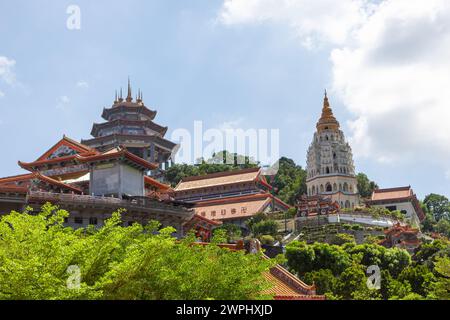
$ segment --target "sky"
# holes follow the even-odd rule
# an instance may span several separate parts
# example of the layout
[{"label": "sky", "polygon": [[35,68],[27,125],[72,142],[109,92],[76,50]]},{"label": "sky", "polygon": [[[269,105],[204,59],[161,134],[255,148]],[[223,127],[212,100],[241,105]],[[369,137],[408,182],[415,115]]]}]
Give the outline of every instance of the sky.
[{"label": "sky", "polygon": [[[89,138],[92,125],[103,121],[100,116],[103,108],[112,106],[115,90],[126,87],[129,76],[134,90],[142,89],[146,106],[159,111],[154,122],[169,127],[167,138],[178,128],[193,130],[194,121],[202,121],[204,128],[280,129],[280,154],[305,167],[307,148],[311,142],[322,107],[323,91],[327,89],[332,108],[353,150],[356,171],[365,173],[382,188],[411,185],[420,198],[432,192],[450,196],[450,2],[446,0],[339,0],[198,0],[182,1],[168,0],[86,1],[19,0],[0,2],[0,177],[23,173],[16,161],[33,161],[65,135],[78,140]],[[73,4],[79,8],[79,29],[73,22]]]}]

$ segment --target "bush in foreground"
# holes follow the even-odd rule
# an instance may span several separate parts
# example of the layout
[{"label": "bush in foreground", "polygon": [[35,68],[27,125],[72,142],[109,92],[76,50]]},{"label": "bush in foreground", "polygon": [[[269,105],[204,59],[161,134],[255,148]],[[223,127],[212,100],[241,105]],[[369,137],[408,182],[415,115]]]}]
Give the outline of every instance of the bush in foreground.
[{"label": "bush in foreground", "polygon": [[195,239],[191,236],[178,242],[171,234],[176,230],[169,227],[157,231],[160,225],[155,221],[144,227],[138,224],[127,227],[121,227],[120,212],[116,212],[100,229],[91,228],[74,230],[63,226],[64,219],[69,213],[47,203],[38,214],[12,212],[0,219],[0,299],[248,299],[269,298],[260,294],[270,286],[262,276],[263,272],[269,269],[273,262],[261,258],[260,254],[246,254],[242,251],[236,252],[221,248],[215,242],[205,246],[192,244]]}]

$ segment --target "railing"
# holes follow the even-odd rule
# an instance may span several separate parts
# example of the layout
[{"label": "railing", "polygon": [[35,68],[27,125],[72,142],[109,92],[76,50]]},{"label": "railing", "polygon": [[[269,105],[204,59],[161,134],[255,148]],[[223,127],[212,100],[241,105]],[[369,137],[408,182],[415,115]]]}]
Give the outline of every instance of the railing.
[{"label": "railing", "polygon": [[166,212],[169,210],[173,213],[181,214],[185,215],[189,212],[183,208],[169,203],[162,203],[155,199],[143,197],[129,199],[123,199],[108,197],[84,195],[70,194],[56,193],[37,191],[30,191],[27,195],[27,202],[32,201],[63,203],[67,203],[97,206],[109,206],[127,209],[148,210],[160,210]]}]

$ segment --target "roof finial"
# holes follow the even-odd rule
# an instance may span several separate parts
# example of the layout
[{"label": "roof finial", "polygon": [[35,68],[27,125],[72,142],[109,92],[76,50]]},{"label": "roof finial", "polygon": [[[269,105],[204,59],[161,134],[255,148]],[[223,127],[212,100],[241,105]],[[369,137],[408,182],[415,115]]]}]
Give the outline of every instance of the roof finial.
[{"label": "roof finial", "polygon": [[115,90],[115,97],[114,104],[117,104],[118,102],[118,97],[117,90]]},{"label": "roof finial", "polygon": [[122,88],[120,88],[120,93],[118,101],[121,102],[123,101],[122,90]]},{"label": "roof finial", "polygon": [[324,103],[323,107],[325,108],[329,108],[329,103],[327,95],[327,91],[325,88],[324,97]]},{"label": "roof finial", "polygon": [[128,76],[128,91],[126,100],[127,102],[131,102],[133,100],[132,95],[131,88],[130,79]]}]

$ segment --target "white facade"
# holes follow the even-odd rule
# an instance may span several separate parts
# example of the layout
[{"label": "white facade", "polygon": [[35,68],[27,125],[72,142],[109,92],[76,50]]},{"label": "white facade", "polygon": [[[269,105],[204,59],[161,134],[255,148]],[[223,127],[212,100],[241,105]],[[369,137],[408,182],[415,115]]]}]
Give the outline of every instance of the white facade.
[{"label": "white facade", "polygon": [[353,208],[359,204],[359,197],[357,187],[357,183],[351,148],[345,139],[344,133],[340,130],[338,121],[334,117],[328,102],[328,98],[325,96],[322,115],[317,125],[317,130],[314,135],[313,140],[308,150],[307,157],[307,190],[308,196],[320,195],[330,197],[333,201],[337,201],[342,208]]}]

